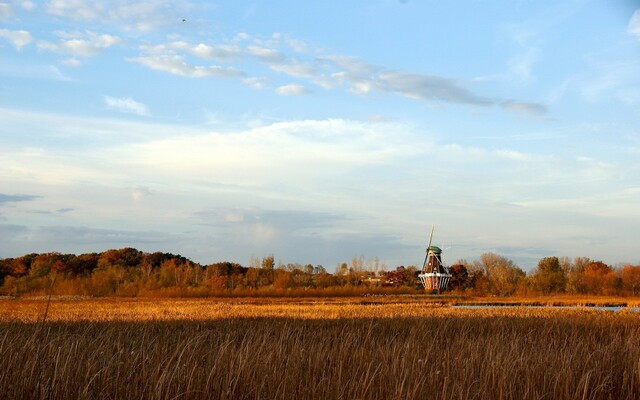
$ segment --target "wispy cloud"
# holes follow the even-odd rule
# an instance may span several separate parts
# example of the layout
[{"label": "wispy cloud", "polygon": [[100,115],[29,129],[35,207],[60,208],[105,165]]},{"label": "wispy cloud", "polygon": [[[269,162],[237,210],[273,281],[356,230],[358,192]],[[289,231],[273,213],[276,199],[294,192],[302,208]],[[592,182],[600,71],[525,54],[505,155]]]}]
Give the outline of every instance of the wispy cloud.
[{"label": "wispy cloud", "polygon": [[113,24],[129,30],[150,31],[159,27],[179,23],[184,12],[194,7],[191,3],[184,1],[149,0],[147,1],[133,2],[126,0],[49,0],[44,7],[46,12],[57,17],[84,23],[96,22]]},{"label": "wispy cloud", "polygon": [[70,58],[60,61],[61,64],[66,66],[69,67],[78,67],[82,65],[82,61],[76,58]]},{"label": "wispy cloud", "polygon": [[242,57],[242,50],[239,46],[219,44],[215,45],[209,45],[202,43],[195,45],[190,45],[189,43],[182,41],[168,43],[167,49],[163,46],[150,49],[157,52],[161,52],[164,50],[182,50],[192,55],[203,59],[214,60],[220,62],[225,62],[236,61]]},{"label": "wispy cloud", "polygon": [[310,92],[307,88],[302,85],[298,84],[287,84],[289,85],[284,85],[279,87],[276,89],[276,93],[280,95],[302,95],[310,93]]},{"label": "wispy cloud", "polygon": [[604,63],[597,66],[591,74],[577,81],[583,98],[591,102],[598,102],[608,99],[614,99],[630,105],[636,104],[640,98],[637,93],[640,89],[640,76],[636,73],[640,67],[640,62],[626,62]]},{"label": "wispy cloud", "polygon": [[60,38],[58,42],[45,41],[43,40],[37,42],[38,49],[81,57],[90,57],[98,54],[106,49],[122,42],[121,38],[107,34],[99,34],[90,31],[83,33],[59,33]]},{"label": "wispy cloud", "polygon": [[129,113],[135,114],[141,116],[146,116],[150,115],[148,108],[146,105],[136,101],[131,98],[117,98],[109,96],[105,96],[104,100],[107,107],[118,112]]},{"label": "wispy cloud", "polygon": [[34,199],[40,198],[40,196],[32,195],[12,195],[0,193],[0,204],[12,202],[22,202],[36,200]]},{"label": "wispy cloud", "polygon": [[56,65],[29,65],[25,66],[21,65],[10,65],[0,65],[0,74],[6,76],[30,78],[40,80],[50,80],[64,82],[71,81],[71,78],[63,73]]},{"label": "wispy cloud", "polygon": [[244,72],[238,69],[231,67],[224,67],[217,65],[204,66],[200,65],[192,65],[186,62],[182,56],[174,55],[160,55],[156,56],[144,56],[127,59],[130,61],[136,62],[152,69],[176,75],[193,78],[212,77],[239,77],[246,76]]},{"label": "wispy cloud", "polygon": [[634,36],[638,39],[640,39],[640,9],[639,9],[634,12],[634,13],[631,18],[628,25],[627,31],[630,35]]},{"label": "wispy cloud", "polygon": [[243,83],[253,88],[254,89],[262,89],[266,88],[268,80],[266,77],[251,77],[243,79]]},{"label": "wispy cloud", "polygon": [[402,72],[403,71],[392,71],[390,72],[384,72],[378,75],[379,83],[377,87],[382,90],[387,91],[394,92],[411,98],[425,100],[438,100],[447,102],[481,106],[488,106],[494,104],[492,100],[474,93],[464,88],[452,80],[437,76],[432,76]]},{"label": "wispy cloud", "polygon": [[530,102],[524,102],[511,100],[507,100],[500,103],[502,108],[508,111],[520,113],[532,116],[541,116],[546,115],[548,111],[547,107],[543,104]]},{"label": "wispy cloud", "polygon": [[527,83],[534,79],[533,68],[539,57],[539,50],[534,47],[529,47],[523,52],[511,58],[507,64],[508,70],[506,78],[512,81]]},{"label": "wispy cloud", "polygon": [[23,30],[14,30],[0,29],[0,36],[6,39],[18,50],[22,50],[23,47],[29,44],[34,40],[30,32]]},{"label": "wispy cloud", "polygon": [[[247,78],[244,70],[233,65],[246,66],[248,62],[258,61],[270,71],[292,77],[326,89],[345,88],[349,93],[365,96],[377,91],[423,101],[440,102],[485,107],[500,104],[502,99],[494,99],[476,92],[463,83],[444,76],[415,73],[399,70],[394,70],[364,62],[357,57],[331,54],[318,55],[320,50],[310,48],[308,44],[303,45],[278,33],[267,39],[257,38],[243,32],[232,39],[218,43],[190,43],[186,40],[172,41],[162,44],[145,44],[140,46],[141,55],[127,59],[155,70],[186,77],[209,77],[244,78],[242,82],[254,88],[265,88],[268,81],[264,78]],[[511,73],[519,79],[528,81],[532,76],[531,67],[537,58],[537,49],[532,49],[510,64]],[[294,86],[288,85],[276,88],[276,94],[297,94],[310,93],[309,85],[299,83]],[[212,60],[226,65],[199,65],[198,60]],[[533,103],[518,101],[523,105],[529,104],[528,112],[534,112]],[[539,106],[535,111],[540,113],[545,106]],[[517,107],[513,107],[504,109],[512,112]],[[264,71],[261,75],[266,76],[268,71]]]},{"label": "wispy cloud", "polygon": [[281,52],[277,50],[269,48],[261,47],[253,45],[246,48],[247,52],[251,55],[263,61],[270,62],[277,62],[275,63],[281,62],[285,60],[285,55]]}]

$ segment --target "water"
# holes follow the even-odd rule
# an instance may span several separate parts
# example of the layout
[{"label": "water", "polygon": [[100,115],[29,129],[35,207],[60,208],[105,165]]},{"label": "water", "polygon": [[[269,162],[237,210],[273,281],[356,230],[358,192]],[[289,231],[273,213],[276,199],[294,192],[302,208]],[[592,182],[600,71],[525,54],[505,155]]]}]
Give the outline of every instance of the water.
[{"label": "water", "polygon": [[636,312],[640,312],[640,307],[611,306],[560,306],[538,305],[475,305],[472,304],[468,305],[455,305],[451,307],[458,308],[476,308],[480,309],[495,308],[514,308],[521,307],[544,308],[572,308],[579,309],[581,308],[597,310],[606,311],[618,312],[622,310],[626,310]]}]

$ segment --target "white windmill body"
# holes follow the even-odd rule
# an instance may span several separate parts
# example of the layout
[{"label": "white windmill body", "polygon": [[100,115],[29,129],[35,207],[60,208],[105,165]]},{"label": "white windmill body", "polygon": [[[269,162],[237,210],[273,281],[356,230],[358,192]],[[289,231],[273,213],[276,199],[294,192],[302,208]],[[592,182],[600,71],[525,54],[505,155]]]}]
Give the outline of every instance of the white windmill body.
[{"label": "white windmill body", "polygon": [[449,269],[442,261],[442,251],[439,247],[431,245],[434,229],[432,228],[428,246],[426,250],[426,256],[424,261],[422,270],[418,277],[427,291],[440,293],[443,290],[447,288],[452,276]]}]

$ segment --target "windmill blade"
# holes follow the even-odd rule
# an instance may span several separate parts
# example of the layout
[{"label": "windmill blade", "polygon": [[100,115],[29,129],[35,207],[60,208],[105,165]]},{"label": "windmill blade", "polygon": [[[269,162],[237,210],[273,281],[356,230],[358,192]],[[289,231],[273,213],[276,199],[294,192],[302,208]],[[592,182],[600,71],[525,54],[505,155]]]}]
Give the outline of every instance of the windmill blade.
[{"label": "windmill blade", "polygon": [[425,258],[423,264],[423,272],[427,271],[426,270],[429,254],[429,249],[431,246],[433,235],[434,229],[434,225],[432,225],[432,229],[431,231],[428,245],[426,249],[426,253]]}]

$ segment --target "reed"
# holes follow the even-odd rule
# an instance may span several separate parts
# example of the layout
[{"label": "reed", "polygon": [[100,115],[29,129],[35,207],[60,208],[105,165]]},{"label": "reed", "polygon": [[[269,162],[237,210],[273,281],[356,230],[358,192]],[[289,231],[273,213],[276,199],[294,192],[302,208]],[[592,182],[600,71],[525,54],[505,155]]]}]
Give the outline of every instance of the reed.
[{"label": "reed", "polygon": [[610,312],[581,309],[516,308],[500,309],[462,309],[404,302],[381,304],[350,302],[209,302],[197,300],[165,301],[52,301],[46,321],[38,323],[37,313],[42,311],[46,301],[14,301],[13,315],[2,302],[0,322],[0,391],[5,398],[18,399],[90,399],[123,398],[148,399],[286,399],[297,398],[320,399],[538,399],[543,398],[640,399],[640,315],[636,312]]}]

